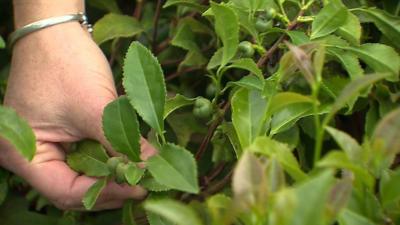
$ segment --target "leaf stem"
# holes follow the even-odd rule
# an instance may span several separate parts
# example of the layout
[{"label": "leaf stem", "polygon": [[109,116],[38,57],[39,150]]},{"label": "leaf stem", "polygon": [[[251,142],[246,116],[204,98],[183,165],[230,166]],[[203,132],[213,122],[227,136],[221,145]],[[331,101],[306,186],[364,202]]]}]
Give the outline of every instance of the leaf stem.
[{"label": "leaf stem", "polygon": [[311,1],[307,2],[307,4],[302,7],[302,10],[306,10],[316,1],[314,0],[309,0]]},{"label": "leaf stem", "polygon": [[318,82],[313,85],[312,89],[313,105],[314,121],[315,125],[316,139],[314,149],[314,157],[313,166],[315,166],[317,162],[320,158],[322,149],[324,130],[325,130],[324,125],[321,125],[321,121],[320,119],[318,105],[319,107],[318,94],[319,96],[320,83]]},{"label": "leaf stem", "polygon": [[160,16],[161,11],[161,7],[163,3],[163,0],[157,0],[157,4],[156,9],[154,16],[153,23],[153,31],[152,44],[152,48],[153,52],[155,52],[157,45],[158,28],[158,24]]},{"label": "leaf stem", "polygon": [[221,115],[216,119],[215,120],[210,126],[207,133],[202,142],[196,153],[195,157],[198,162],[202,157],[216,129],[220,123],[221,123],[226,112],[229,108],[230,107],[230,103],[228,100],[223,106]]},{"label": "leaf stem", "polygon": [[[284,34],[279,37],[279,38],[269,50],[261,57],[257,63],[258,68],[259,67],[262,67],[275,52],[278,48],[281,43],[285,40],[286,36],[286,34]],[[302,16],[303,16],[304,12],[304,10],[300,10],[300,11],[294,20],[290,22],[286,30],[287,31],[293,30],[297,25],[299,21],[297,19]]]},{"label": "leaf stem", "polygon": [[144,3],[145,0],[136,0],[136,5],[134,10],[133,17],[134,17],[138,20],[140,20],[141,16]]}]

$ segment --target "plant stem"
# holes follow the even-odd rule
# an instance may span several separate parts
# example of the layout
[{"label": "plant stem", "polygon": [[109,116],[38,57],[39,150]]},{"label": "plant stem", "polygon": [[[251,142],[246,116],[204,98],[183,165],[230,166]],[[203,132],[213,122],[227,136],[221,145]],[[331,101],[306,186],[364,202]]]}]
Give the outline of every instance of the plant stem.
[{"label": "plant stem", "polygon": [[[257,63],[257,67],[261,67],[266,64],[268,60],[275,52],[278,48],[281,43],[285,40],[286,36],[286,34],[284,34],[280,36],[280,37],[268,51],[261,57]],[[294,20],[290,22],[286,30],[287,31],[293,30],[297,25],[299,21],[296,19],[304,15],[304,10],[301,10]]]},{"label": "plant stem", "polygon": [[322,149],[323,136],[325,127],[321,126],[321,121],[320,121],[318,105],[319,105],[318,96],[320,87],[320,83],[316,83],[312,89],[313,105],[314,120],[315,126],[316,139],[314,151],[314,157],[313,166],[315,166],[320,157]]},{"label": "plant stem", "polygon": [[302,10],[306,10],[316,1],[314,0],[309,0],[311,1],[307,2],[307,4],[302,7]]},{"label": "plant stem", "polygon": [[207,133],[202,142],[196,153],[195,157],[198,162],[202,157],[216,129],[220,123],[221,123],[226,112],[229,109],[230,105],[230,101],[226,102],[222,109],[222,113],[221,114],[210,126]]},{"label": "plant stem", "polygon": [[157,45],[158,28],[158,24],[161,10],[161,7],[163,3],[163,0],[157,0],[157,4],[155,13],[153,21],[153,31],[152,44],[152,48],[153,52],[155,52]]},{"label": "plant stem", "polygon": [[140,20],[141,16],[142,10],[144,3],[145,0],[136,0],[136,4],[135,9],[133,14],[133,18],[134,17],[139,20]]}]

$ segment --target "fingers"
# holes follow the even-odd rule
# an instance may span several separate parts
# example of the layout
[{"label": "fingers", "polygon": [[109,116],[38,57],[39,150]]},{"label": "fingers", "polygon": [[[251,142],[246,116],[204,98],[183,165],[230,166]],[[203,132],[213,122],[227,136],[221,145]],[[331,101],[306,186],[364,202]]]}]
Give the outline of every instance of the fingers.
[{"label": "fingers", "polygon": [[158,153],[158,152],[145,138],[141,137],[140,143],[141,147],[141,153],[140,158],[144,161],[145,161],[152,156]]},{"label": "fingers", "polygon": [[[80,175],[74,171],[63,161],[65,156],[61,147],[53,143],[38,143],[37,149],[37,153],[31,162],[27,161],[8,144],[2,142],[2,147],[0,157],[0,163],[7,168],[23,178],[42,194],[59,208],[64,209],[83,209],[82,200],[86,192],[98,179]],[[142,188],[137,186],[133,187],[125,185],[120,185],[113,182],[109,182],[101,193],[93,210],[110,209],[120,207],[126,199],[141,199],[145,197],[146,191]],[[6,149],[3,148],[5,145]]]},{"label": "fingers", "polygon": [[[142,199],[146,196],[147,192],[142,188],[138,186],[133,187],[126,185],[120,185],[114,182],[109,182],[106,186],[101,192],[96,202],[95,207],[91,210],[100,210],[118,208],[122,206],[125,200],[130,199]],[[82,203],[82,200],[86,192],[98,179],[82,176],[76,175],[70,184],[69,189],[64,191],[69,194],[60,195],[53,201],[58,208],[64,209],[84,210]]]}]

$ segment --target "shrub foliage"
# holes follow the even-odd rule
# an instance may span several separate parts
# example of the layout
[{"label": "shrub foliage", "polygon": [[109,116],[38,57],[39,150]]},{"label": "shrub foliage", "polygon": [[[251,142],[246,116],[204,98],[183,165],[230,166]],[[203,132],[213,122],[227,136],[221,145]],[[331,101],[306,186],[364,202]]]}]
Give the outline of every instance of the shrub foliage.
[{"label": "shrub foliage", "polygon": [[[113,70],[120,97],[106,107],[103,118],[104,133],[115,150],[123,154],[120,158],[109,157],[98,143],[87,140],[77,144],[67,159],[70,166],[80,173],[100,178],[85,194],[83,205],[90,210],[108,180],[146,187],[151,194],[142,202],[127,201],[122,210],[96,213],[62,212],[49,205],[46,200],[15,177],[4,171],[0,172],[0,216],[15,209],[38,224],[114,224],[241,225],[317,225],[400,224],[400,170],[397,156],[400,150],[400,85],[399,81],[400,61],[400,2],[389,0],[241,0],[213,1],[201,0],[115,1],[88,0],[88,14],[95,19],[93,38],[107,55]],[[10,109],[0,106],[0,133],[24,156],[31,160],[34,153],[34,136],[28,125]],[[139,143],[142,134],[160,151],[141,165]],[[7,81],[3,76],[1,86],[2,95]],[[5,225],[19,219],[8,216]],[[1,54],[8,58],[6,50],[1,50]],[[5,46],[0,38],[0,48]],[[20,196],[28,191],[26,198]]]}]

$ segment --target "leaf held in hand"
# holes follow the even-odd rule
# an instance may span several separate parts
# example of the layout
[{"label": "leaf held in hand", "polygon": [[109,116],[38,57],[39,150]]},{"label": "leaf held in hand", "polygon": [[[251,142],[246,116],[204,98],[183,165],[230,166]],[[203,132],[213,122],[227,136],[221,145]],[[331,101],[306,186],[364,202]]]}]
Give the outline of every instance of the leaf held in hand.
[{"label": "leaf held in hand", "polygon": [[20,118],[17,114],[13,109],[0,106],[0,136],[4,138],[14,146],[18,152],[28,160],[32,160],[35,154],[36,150],[36,138],[32,130],[29,125],[24,119]]},{"label": "leaf held in hand", "polygon": [[133,106],[146,123],[158,132],[159,135],[163,136],[164,124],[163,120],[166,94],[166,88],[162,69],[156,58],[151,53],[148,49],[138,42],[133,42],[130,46],[126,55],[123,68],[124,74],[123,84],[127,93],[128,98]]},{"label": "leaf held in hand", "polygon": [[107,105],[104,111],[103,118],[103,126],[104,134],[114,149],[119,152],[124,154],[131,160],[136,162],[140,161],[140,138],[139,125],[135,110],[132,107],[127,97],[124,96],[119,98]]},{"label": "leaf held in hand", "polygon": [[147,167],[150,172],[157,182],[161,184],[177,190],[185,191],[191,193],[198,193],[199,190],[197,178],[197,168],[196,163],[193,156],[190,152],[183,148],[176,145],[171,144],[167,144],[162,147],[160,153],[150,158],[147,162]]}]

